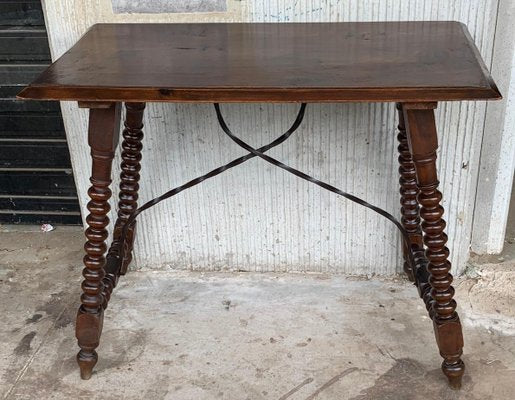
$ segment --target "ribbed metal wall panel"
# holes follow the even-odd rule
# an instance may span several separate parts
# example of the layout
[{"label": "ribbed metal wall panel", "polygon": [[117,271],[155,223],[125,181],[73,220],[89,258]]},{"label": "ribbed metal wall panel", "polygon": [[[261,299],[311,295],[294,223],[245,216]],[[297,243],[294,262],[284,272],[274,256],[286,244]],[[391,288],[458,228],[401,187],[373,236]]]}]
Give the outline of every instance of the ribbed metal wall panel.
[{"label": "ribbed metal wall panel", "polygon": [[[302,271],[391,275],[401,271],[399,237],[391,223],[360,207],[298,179],[259,160],[251,160],[242,166],[183,193],[143,214],[139,222],[136,249],[137,267],[169,267],[183,269],[213,270],[224,269],[270,271]],[[497,0],[439,1],[388,0],[348,1],[256,1],[228,1],[228,12],[207,14],[113,15],[108,0],[85,2],[69,0],[46,0],[45,5],[53,56],[61,55],[94,22],[122,22],[248,21],[253,22],[410,20],[458,20],[466,23],[488,66],[491,59],[496,23]],[[309,104],[304,123],[295,136],[270,153],[287,163],[398,214],[396,119],[393,104]],[[141,200],[147,200],[240,155],[244,152],[224,137],[217,126],[212,106],[149,104],[146,114],[141,193]],[[456,272],[462,271],[468,258],[479,155],[483,131],[485,104],[481,102],[440,103],[437,113],[440,142],[439,167],[450,240],[451,258]],[[233,131],[256,146],[270,141],[287,128],[295,116],[295,105],[224,105],[223,109]],[[62,103],[79,193],[85,207],[89,167],[88,150],[86,146],[86,113],[71,103]]]}]

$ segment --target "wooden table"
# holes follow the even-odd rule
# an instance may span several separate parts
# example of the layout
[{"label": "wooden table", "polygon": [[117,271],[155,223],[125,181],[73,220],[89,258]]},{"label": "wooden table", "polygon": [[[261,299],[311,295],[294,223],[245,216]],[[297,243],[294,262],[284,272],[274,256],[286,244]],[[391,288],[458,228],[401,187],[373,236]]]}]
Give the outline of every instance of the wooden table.
[{"label": "wooden table", "polygon": [[[68,51],[19,94],[22,99],[78,101],[79,106],[90,109],[88,139],[93,163],[89,196],[84,263],[81,304],[77,314],[76,333],[80,349],[77,358],[83,380],[90,378],[98,357],[96,352],[103,324],[103,314],[119,276],[125,274],[132,257],[137,210],[138,188],[142,143],[142,119],[146,102],[397,102],[401,201],[401,222],[397,222],[392,216],[326,183],[318,181],[264,154],[270,148],[285,140],[296,127],[268,146],[254,149],[233,135],[224,121],[218,106],[216,110],[219,123],[230,138],[250,153],[146,204],[145,208],[240,163],[257,156],[300,177],[375,210],[397,224],[404,240],[404,268],[410,279],[414,281],[432,319],[437,342],[443,361],[442,368],[452,387],[459,388],[465,365],[461,359],[463,343],[461,324],[456,311],[445,228],[436,168],[437,138],[434,115],[437,102],[482,99],[497,99],[501,97],[464,25],[456,22],[366,22],[356,23],[248,24],[96,24]],[[118,142],[122,101],[126,108],[118,214],[111,247],[106,247],[112,162]],[[294,125],[300,125],[305,107],[304,103]]]}]

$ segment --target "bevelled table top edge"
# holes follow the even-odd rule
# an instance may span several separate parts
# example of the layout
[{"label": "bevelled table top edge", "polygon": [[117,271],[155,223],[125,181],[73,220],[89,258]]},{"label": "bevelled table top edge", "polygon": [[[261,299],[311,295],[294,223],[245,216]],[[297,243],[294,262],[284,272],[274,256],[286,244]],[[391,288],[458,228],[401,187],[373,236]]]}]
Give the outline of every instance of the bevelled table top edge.
[{"label": "bevelled table top edge", "polygon": [[482,88],[455,88],[451,90],[444,88],[414,88],[397,89],[397,93],[391,93],[391,89],[368,88],[351,90],[347,89],[338,90],[322,88],[302,89],[262,89],[258,88],[244,89],[225,89],[211,88],[207,89],[155,88],[110,88],[105,90],[105,95],[97,97],[94,93],[88,94],[89,88],[93,93],[97,88],[76,87],[62,88],[67,94],[58,89],[54,89],[43,86],[29,85],[18,94],[17,98],[21,100],[73,101],[102,102],[159,102],[182,103],[262,103],[266,102],[275,103],[300,103],[305,102],[316,103],[377,102],[429,102],[452,101],[499,100],[502,96],[496,87]]},{"label": "bevelled table top edge", "polygon": [[[322,103],[341,102],[426,102],[476,100],[496,100],[502,97],[468,31],[466,25],[461,22],[453,21],[376,21],[372,22],[326,22],[300,23],[296,22],[280,23],[150,23],[100,23],[92,25],[79,41],[17,95],[17,99],[36,100],[54,100],[88,102],[192,102],[207,103],[218,102],[222,103],[239,102],[318,102]],[[432,24],[439,26],[459,25],[478,68],[483,74],[481,84],[470,86],[372,86],[357,87],[332,85],[331,87],[302,85],[292,86],[253,86],[251,82],[246,85],[231,86],[189,85],[183,87],[179,85],[169,86],[113,86],[40,83],[41,77],[71,51],[91,32],[96,30],[130,25],[137,26],[175,26],[208,27],[212,26],[243,27],[251,25],[284,26],[332,26],[336,25],[359,26],[379,26],[383,25],[413,26]]]}]

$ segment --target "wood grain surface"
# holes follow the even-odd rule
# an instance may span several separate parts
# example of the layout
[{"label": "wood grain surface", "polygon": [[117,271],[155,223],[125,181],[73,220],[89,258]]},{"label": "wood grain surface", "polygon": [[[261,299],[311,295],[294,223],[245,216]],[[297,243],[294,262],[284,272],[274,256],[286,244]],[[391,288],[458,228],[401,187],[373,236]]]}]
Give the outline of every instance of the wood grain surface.
[{"label": "wood grain surface", "polygon": [[189,101],[226,102],[285,101],[300,102],[357,101],[429,101],[501,98],[464,24],[456,22],[360,22],[356,23],[258,24],[197,23],[193,24],[96,24],[68,51],[18,96],[23,98],[95,101]]}]

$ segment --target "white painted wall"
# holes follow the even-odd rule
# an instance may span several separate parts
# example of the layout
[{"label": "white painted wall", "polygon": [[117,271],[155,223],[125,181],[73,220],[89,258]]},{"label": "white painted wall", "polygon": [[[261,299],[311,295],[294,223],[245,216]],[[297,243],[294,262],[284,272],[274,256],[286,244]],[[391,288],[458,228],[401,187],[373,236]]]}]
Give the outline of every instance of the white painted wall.
[{"label": "white painted wall", "polygon": [[[183,193],[143,214],[139,220],[136,254],[136,267],[164,267],[206,270],[229,269],[268,271],[321,271],[351,274],[394,274],[401,270],[399,236],[390,223],[358,206],[276,169],[260,160],[251,160],[242,166]],[[44,5],[53,57],[59,57],[95,22],[151,22],[240,21],[259,22],[406,20],[458,20],[467,24],[487,65],[491,64],[498,7],[498,0],[429,0],[307,1],[228,0],[227,12],[203,14],[113,14],[110,0],[45,0]],[[275,157],[397,214],[398,208],[396,121],[393,104],[309,104],[304,123],[294,137],[270,153]],[[208,105],[149,104],[145,120],[144,162],[142,173],[141,200],[145,201],[210,170],[242,154],[242,150],[225,138],[217,127],[213,108]],[[441,146],[439,167],[455,273],[462,271],[468,258],[486,106],[484,102],[440,103],[437,115]],[[296,113],[295,105],[224,105],[223,109],[234,131],[256,146],[272,140],[289,126]],[[90,165],[86,137],[86,111],[78,109],[75,103],[63,102],[62,107],[79,195],[85,210]]]},{"label": "white painted wall", "polygon": [[515,1],[500,1],[493,54],[492,73],[495,77],[504,97],[502,101],[488,103],[483,139],[481,149],[480,166],[473,225],[472,250],[480,254],[496,254],[502,251],[504,242],[515,164],[515,23]]}]

